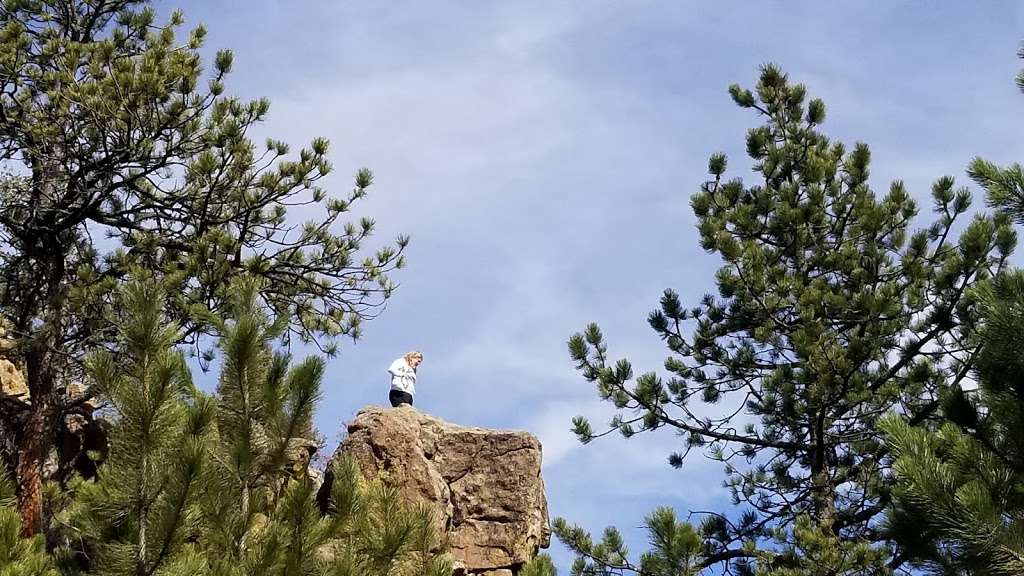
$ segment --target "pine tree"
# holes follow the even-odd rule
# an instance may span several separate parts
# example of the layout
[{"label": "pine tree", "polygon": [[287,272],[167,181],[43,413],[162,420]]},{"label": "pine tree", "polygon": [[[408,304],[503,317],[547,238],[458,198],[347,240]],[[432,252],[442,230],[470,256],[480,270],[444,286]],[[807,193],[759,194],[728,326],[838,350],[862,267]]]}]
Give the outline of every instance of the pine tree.
[{"label": "pine tree", "polygon": [[[271,352],[271,343],[286,325],[281,321],[272,326],[259,306],[257,286],[252,281],[238,284],[232,310],[232,321],[220,325],[223,366],[218,384],[216,412],[217,438],[212,459],[212,477],[222,479],[205,492],[205,515],[209,520],[208,535],[211,545],[218,548],[216,558],[228,564],[236,563],[246,547],[247,536],[262,514],[283,496],[281,488],[286,475],[285,464],[289,445],[310,431],[313,408],[319,397],[324,364],[321,358],[312,357],[289,369],[289,357]],[[301,499],[300,491],[289,496]]]},{"label": "pine tree", "polygon": [[[976,391],[950,390],[943,403],[947,421],[936,429],[914,428],[904,419],[893,415],[885,424],[896,459],[894,468],[899,482],[895,493],[898,506],[891,520],[893,529],[914,562],[936,573],[949,574],[1007,575],[1024,573],[1024,354],[1024,270],[1016,269],[1006,271],[972,290],[982,309],[981,328],[973,335],[980,349],[975,367]],[[969,174],[987,190],[989,204],[1024,225],[1024,172],[1019,164],[1001,168],[980,158],[970,163]]]},{"label": "pine tree", "polygon": [[[282,335],[313,343],[332,354],[340,336],[358,337],[362,321],[377,315],[394,288],[387,273],[402,265],[406,239],[361,258],[362,244],[373,232],[374,222],[367,218],[343,225],[340,221],[373,182],[369,170],[359,170],[352,192],[332,199],[318,184],[330,170],[327,140],[319,139],[292,155],[286,143],[270,139],[261,147],[248,135],[269,113],[266,99],[249,102],[225,95],[224,82],[233,65],[230,51],[218,52],[207,75],[199,53],[207,35],[201,26],[178,39],[184,16],[178,11],[161,24],[145,0],[6,0],[0,4],[0,160],[12,172],[0,178],[0,316],[8,320],[31,395],[31,403],[0,406],[0,433],[15,436],[17,463],[14,472],[24,529],[29,535],[43,528],[43,466],[65,414],[89,400],[90,394],[66,395],[67,384],[84,376],[82,362],[87,352],[115,338],[111,296],[133,269],[143,268],[174,283],[166,311],[182,326],[178,336],[206,363],[209,359],[207,319],[227,306],[227,281],[243,272],[262,278],[261,304],[290,323]],[[312,219],[302,225],[288,216],[287,207],[302,206]]]},{"label": "pine tree", "polygon": [[894,530],[914,561],[941,574],[1010,575],[1024,573],[1024,356],[1020,353],[1024,342],[1024,270],[1007,271],[975,291],[984,311],[983,327],[978,337],[982,344],[976,367],[977,393],[951,390],[943,406],[949,421],[934,430],[911,427],[904,419],[894,416],[884,423],[897,458],[894,467],[899,482],[895,491],[898,507],[891,520]]},{"label": "pine tree", "polygon": [[74,559],[76,569],[91,574],[124,575],[294,575],[443,576],[452,572],[429,507],[406,504],[394,488],[363,480],[354,462],[336,461],[327,515],[322,515],[316,500],[317,487],[308,475],[296,479],[286,465],[289,446],[312,433],[312,414],[320,392],[324,362],[315,356],[291,366],[287,356],[272,352],[272,343],[288,325],[282,320],[272,323],[259,304],[259,280],[243,277],[232,283],[228,319],[209,319],[219,335],[223,364],[216,392],[209,396],[194,388],[183,353],[175,347],[181,327],[165,317],[166,287],[152,280],[128,284],[120,301],[123,318],[116,352],[97,352],[86,365],[114,412],[109,458],[101,465],[97,482],[78,480],[70,484],[70,505],[57,516],[62,546],[57,555]]},{"label": "pine tree", "polygon": [[644,575],[659,576],[691,576],[698,573],[705,562],[702,538],[691,524],[679,521],[674,510],[667,507],[660,507],[647,515],[643,524],[652,548],[640,556],[639,562],[632,562],[629,557],[629,552],[619,531],[613,527],[606,528],[600,541],[595,543],[590,535],[581,527],[569,524],[565,519],[557,518],[553,526],[560,539],[579,555],[572,566],[572,574],[609,576],[631,572]]},{"label": "pine tree", "polygon": [[58,572],[46,551],[42,536],[35,536],[31,538],[21,538],[20,533],[21,524],[15,505],[14,485],[5,474],[0,473],[0,576],[57,576]]},{"label": "pine tree", "polygon": [[379,478],[369,482],[364,481],[355,462],[347,457],[333,461],[333,478],[329,508],[329,538],[322,550],[330,561],[331,567],[328,573],[332,576],[451,576],[453,562],[444,552],[445,544],[437,534],[433,512],[426,503],[403,504],[397,488],[386,484]]},{"label": "pine tree", "polygon": [[448,566],[435,551],[441,548],[434,531],[433,517],[427,508],[404,505],[395,489],[376,483],[363,486],[357,466],[345,460],[335,464],[334,475],[343,477],[342,485],[332,485],[330,515],[322,519],[316,502],[317,488],[308,477],[289,481],[289,471],[285,468],[287,452],[295,440],[311,435],[313,409],[319,397],[324,367],[323,359],[312,357],[289,368],[289,357],[271,352],[271,344],[287,326],[285,322],[270,323],[258,303],[259,290],[253,282],[239,284],[233,309],[233,322],[221,324],[223,369],[217,390],[216,421],[217,437],[211,460],[208,488],[203,497],[203,547],[215,575],[275,574],[394,574],[441,575]]},{"label": "pine tree", "polygon": [[[755,92],[733,85],[729,92],[738,106],[756,111],[765,122],[747,133],[746,147],[757,183],[726,179],[727,157],[716,153],[709,161],[710,178],[691,199],[702,247],[725,261],[714,277],[718,292],[687,308],[675,292],[667,290],[648,321],[672,353],[664,362],[667,378],[652,371],[636,377],[628,360],[611,360],[601,331],[595,324],[569,339],[570,354],[585,378],[596,385],[600,397],[620,409],[608,427],[598,431],[582,416],[573,422],[583,443],[616,431],[627,437],[668,427],[682,437],[682,450],[669,456],[669,463],[680,468],[694,449],[722,462],[735,510],[707,513],[693,530],[701,538],[698,550],[686,547],[685,559],[666,548],[667,565],[697,571],[713,566],[739,574],[798,568],[802,549],[866,558],[880,572],[903,564],[882,524],[883,513],[891,504],[891,483],[879,418],[897,410],[917,425],[937,417],[941,398],[969,375],[976,351],[962,336],[977,320],[966,291],[1002,268],[1016,239],[1007,217],[978,215],[962,226],[972,196],[946,176],[932,186],[936,222],[915,232],[910,229],[919,207],[900,181],[879,198],[868,185],[870,152],[864,143],[848,148],[820,133],[826,106],[774,66],[765,66]],[[555,533],[582,556],[577,575],[608,563],[585,545],[590,539],[563,522]]]},{"label": "pine tree", "polygon": [[777,540],[778,548],[765,550],[758,554],[756,575],[761,576],[829,576],[833,575],[854,576],[884,576],[894,572],[889,565],[889,550],[875,545],[868,539],[844,539],[836,536],[827,524],[814,521],[809,515],[801,515],[796,518],[789,533],[782,533]]},{"label": "pine tree", "polygon": [[163,292],[155,282],[127,284],[120,300],[125,311],[117,353],[102,351],[92,355],[86,364],[99,392],[108,400],[117,419],[110,433],[109,457],[102,465],[99,483],[78,482],[67,541],[72,548],[80,541],[88,545],[80,551],[91,574],[132,575],[194,573],[203,560],[193,541],[200,516],[198,499],[206,490],[204,472],[209,460],[206,454],[208,439],[213,433],[213,402],[195,389],[183,353],[173,347],[180,334],[180,326],[167,322],[163,312]]}]

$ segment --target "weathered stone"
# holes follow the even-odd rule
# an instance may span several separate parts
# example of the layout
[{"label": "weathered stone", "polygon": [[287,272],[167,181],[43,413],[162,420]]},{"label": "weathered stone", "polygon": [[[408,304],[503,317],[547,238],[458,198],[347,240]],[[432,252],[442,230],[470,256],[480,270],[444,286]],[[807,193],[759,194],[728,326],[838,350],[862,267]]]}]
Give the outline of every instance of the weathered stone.
[{"label": "weathered stone", "polygon": [[74,435],[80,435],[84,433],[90,422],[86,416],[81,414],[69,414],[65,416],[65,427],[68,432]]},{"label": "weathered stone", "polygon": [[[510,576],[536,555],[538,549],[549,546],[550,530],[541,467],[542,450],[539,441],[529,433],[457,426],[425,414],[409,405],[393,409],[374,407],[363,409],[348,427],[349,434],[334,456],[344,453],[355,458],[365,476],[372,479],[382,474],[386,481],[398,487],[407,498],[427,502],[435,511],[438,524],[448,535],[452,555],[469,574],[492,574],[496,576]],[[329,471],[323,489],[330,490]]]},{"label": "weathered stone", "polygon": [[318,450],[319,446],[315,440],[307,438],[298,437],[290,439],[285,452],[286,468],[295,479],[307,474],[311,460]]},{"label": "weathered stone", "polygon": [[5,358],[0,358],[0,396],[5,396],[17,399],[23,401],[27,401],[29,397],[29,391],[24,376],[14,363]]},{"label": "weathered stone", "polygon": [[10,323],[6,318],[0,317],[0,352],[6,352],[14,349],[17,341],[11,337]]},{"label": "weathered stone", "polygon": [[318,489],[323,484],[324,476],[323,472],[315,468],[312,464],[312,460],[320,448],[316,440],[308,438],[297,437],[290,440],[286,448],[285,457],[285,469],[289,477],[282,480],[286,483],[289,478],[296,480],[307,478],[313,483],[314,488]]},{"label": "weathered stone", "polygon": [[[72,381],[66,388],[66,394],[70,400],[77,400],[86,397],[89,393],[88,386],[78,381]],[[90,397],[81,404],[91,412],[99,409],[102,404],[98,398]]]}]

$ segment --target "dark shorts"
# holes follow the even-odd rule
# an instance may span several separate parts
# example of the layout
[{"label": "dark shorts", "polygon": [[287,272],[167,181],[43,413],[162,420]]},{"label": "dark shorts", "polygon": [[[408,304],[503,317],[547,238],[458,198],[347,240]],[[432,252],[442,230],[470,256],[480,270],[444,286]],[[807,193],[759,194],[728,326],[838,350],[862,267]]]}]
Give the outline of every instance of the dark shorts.
[{"label": "dark shorts", "polygon": [[391,390],[389,394],[389,400],[392,406],[396,407],[403,404],[413,405],[413,396],[407,392],[396,390]]}]

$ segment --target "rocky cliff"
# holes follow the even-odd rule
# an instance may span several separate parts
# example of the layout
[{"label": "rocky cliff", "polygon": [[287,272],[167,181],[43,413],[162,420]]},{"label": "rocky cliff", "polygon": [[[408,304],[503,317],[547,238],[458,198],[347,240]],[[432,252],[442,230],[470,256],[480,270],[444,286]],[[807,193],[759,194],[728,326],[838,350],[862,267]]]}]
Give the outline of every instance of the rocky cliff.
[{"label": "rocky cliff", "polygon": [[[365,476],[373,478],[383,475],[386,481],[399,487],[406,497],[427,502],[435,509],[439,526],[448,534],[452,553],[464,574],[515,575],[521,566],[549,544],[550,534],[547,505],[541,473],[541,444],[529,433],[457,426],[423,413],[412,407],[393,408],[372,407],[362,410],[348,427],[348,435],[335,454],[347,453],[358,462]],[[329,491],[331,479],[329,471],[323,489]]]}]

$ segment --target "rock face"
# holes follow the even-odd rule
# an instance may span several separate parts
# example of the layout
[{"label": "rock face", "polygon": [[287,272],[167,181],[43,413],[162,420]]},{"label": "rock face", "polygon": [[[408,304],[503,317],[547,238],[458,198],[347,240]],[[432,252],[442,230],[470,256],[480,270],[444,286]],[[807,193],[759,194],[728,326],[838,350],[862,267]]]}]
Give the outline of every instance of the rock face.
[{"label": "rock face", "polygon": [[24,400],[28,398],[29,391],[21,371],[17,368],[15,364],[6,358],[0,357],[0,396],[8,397],[17,400]]},{"label": "rock face", "polygon": [[[348,435],[335,454],[347,453],[358,462],[365,476],[373,478],[383,474],[387,482],[399,487],[406,497],[427,502],[435,509],[439,524],[448,534],[452,554],[467,574],[515,575],[523,564],[535,556],[539,548],[547,548],[550,538],[547,505],[541,473],[541,445],[534,436],[525,432],[495,430],[457,426],[425,414],[410,406],[396,408],[369,407],[361,411],[348,427]],[[329,491],[331,478],[329,472],[323,488]]]}]

